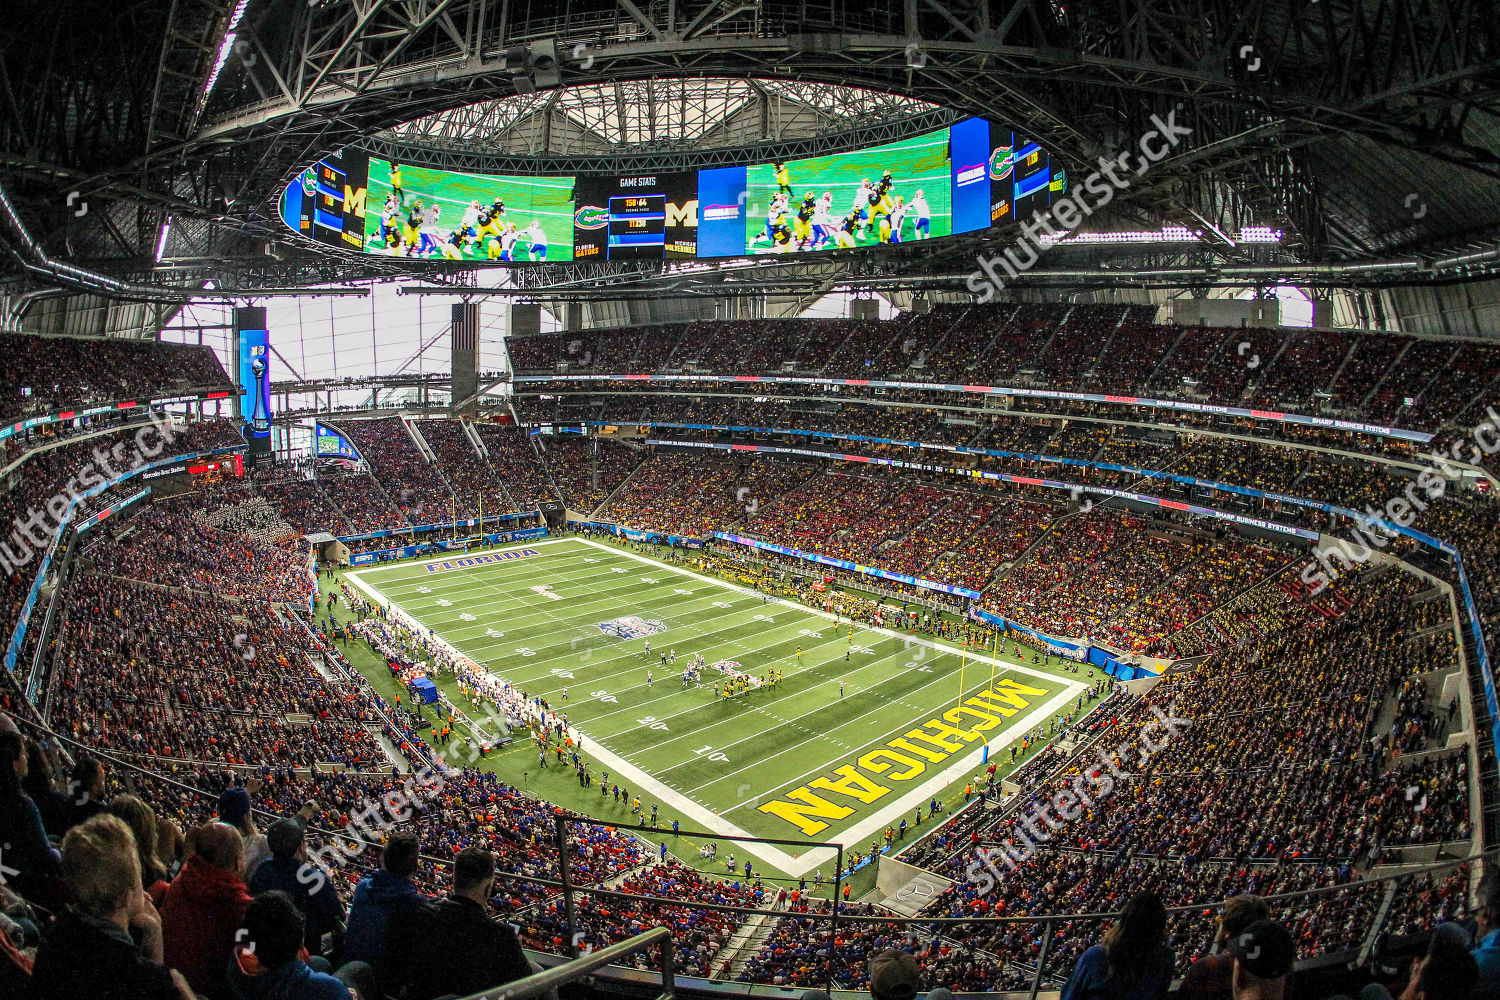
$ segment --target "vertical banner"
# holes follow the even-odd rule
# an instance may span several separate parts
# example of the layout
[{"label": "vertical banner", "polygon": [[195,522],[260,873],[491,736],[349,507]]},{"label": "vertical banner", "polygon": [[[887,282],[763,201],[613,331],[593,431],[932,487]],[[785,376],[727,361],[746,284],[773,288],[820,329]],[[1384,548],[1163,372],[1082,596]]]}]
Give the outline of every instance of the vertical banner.
[{"label": "vertical banner", "polygon": [[451,402],[458,412],[471,414],[477,411],[478,381],[478,356],[480,317],[479,304],[475,302],[453,303],[450,344]]},{"label": "vertical banner", "polygon": [[747,188],[747,168],[742,166],[698,170],[698,254],[699,258],[742,256],[746,251],[744,212]]},{"label": "vertical banner", "polygon": [[1049,156],[1036,143],[1027,141],[1011,132],[1011,144],[1008,157],[1011,175],[1011,192],[1014,219],[1028,219],[1033,213],[1046,209],[1052,202],[1051,188],[1052,176]]},{"label": "vertical banner", "polygon": [[270,425],[271,417],[269,382],[270,352],[265,307],[237,307],[234,312],[234,331],[237,362],[236,375],[240,418],[245,422],[244,432],[252,462],[257,456],[270,454],[271,449]]},{"label": "vertical banner", "polygon": [[989,228],[995,220],[992,198],[992,184],[987,170],[992,148],[990,142],[990,123],[985,119],[969,118],[952,126],[950,130],[950,158],[952,177],[953,233],[970,232]]}]

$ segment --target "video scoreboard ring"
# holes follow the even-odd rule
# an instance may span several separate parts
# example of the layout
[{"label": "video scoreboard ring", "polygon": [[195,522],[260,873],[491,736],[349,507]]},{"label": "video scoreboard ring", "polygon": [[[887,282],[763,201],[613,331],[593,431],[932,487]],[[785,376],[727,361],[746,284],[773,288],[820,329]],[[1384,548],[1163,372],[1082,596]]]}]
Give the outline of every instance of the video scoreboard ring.
[{"label": "video scoreboard ring", "polygon": [[666,239],[666,193],[644,193],[611,196],[608,203],[608,259],[661,259],[664,255]]},{"label": "video scoreboard ring", "polygon": [[[406,165],[374,157],[356,149],[324,156],[287,187],[282,204],[283,221],[293,230],[324,243],[400,257],[511,262],[659,259],[673,261],[845,249],[919,241],[1008,224],[1049,206],[1067,191],[1067,174],[1029,137],[983,118],[967,118],[946,127],[875,146],[781,161],[659,173],[540,176],[474,174]],[[487,207],[502,203],[507,211],[493,218]],[[428,214],[414,217],[418,201]]]}]

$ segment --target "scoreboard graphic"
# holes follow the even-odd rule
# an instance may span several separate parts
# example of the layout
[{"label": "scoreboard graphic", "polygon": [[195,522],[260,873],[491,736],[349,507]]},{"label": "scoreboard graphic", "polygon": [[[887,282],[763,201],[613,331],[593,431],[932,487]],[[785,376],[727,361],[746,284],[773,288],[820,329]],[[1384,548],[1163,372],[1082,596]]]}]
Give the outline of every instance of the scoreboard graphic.
[{"label": "scoreboard graphic", "polygon": [[281,215],[289,228],[326,245],[403,258],[528,263],[576,260],[688,260],[844,249],[919,241],[1011,223],[1048,208],[1068,188],[1066,175],[1036,142],[988,119],[968,118],[944,128],[881,145],[785,161],[659,173],[544,176],[474,174],[393,163],[354,149],[324,157],[292,181],[282,196]]},{"label": "scoreboard graphic", "polygon": [[698,203],[696,173],[671,173],[614,177],[578,177],[574,188],[575,214],[575,259],[642,260],[689,259],[697,256]]},{"label": "scoreboard graphic", "polygon": [[661,259],[665,252],[666,198],[664,194],[637,194],[610,197],[609,202],[608,231],[608,259]]}]

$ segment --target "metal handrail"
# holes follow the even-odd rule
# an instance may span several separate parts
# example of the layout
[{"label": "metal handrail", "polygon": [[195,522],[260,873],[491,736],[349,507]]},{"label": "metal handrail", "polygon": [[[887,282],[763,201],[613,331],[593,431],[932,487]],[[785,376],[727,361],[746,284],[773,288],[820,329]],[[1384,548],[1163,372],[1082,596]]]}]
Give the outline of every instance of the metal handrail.
[{"label": "metal handrail", "polygon": [[673,938],[671,930],[664,926],[657,926],[618,943],[588,953],[556,967],[467,997],[462,1000],[522,1000],[553,995],[557,988],[577,981],[606,966],[659,944],[661,948],[662,997],[669,998],[674,995],[675,979],[673,960]]}]

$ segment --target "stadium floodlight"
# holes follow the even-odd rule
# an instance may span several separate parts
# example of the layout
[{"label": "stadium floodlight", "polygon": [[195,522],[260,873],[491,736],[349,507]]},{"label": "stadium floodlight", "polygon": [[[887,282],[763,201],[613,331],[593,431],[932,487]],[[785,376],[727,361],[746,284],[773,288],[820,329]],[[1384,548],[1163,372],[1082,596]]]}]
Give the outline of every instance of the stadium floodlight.
[{"label": "stadium floodlight", "polygon": [[238,39],[237,28],[251,0],[239,0],[229,19],[212,68],[206,80],[199,99],[197,112],[201,113]]},{"label": "stadium floodlight", "polygon": [[167,243],[172,220],[169,215],[164,221],[161,228],[155,251],[155,262],[160,263],[163,258]]}]

